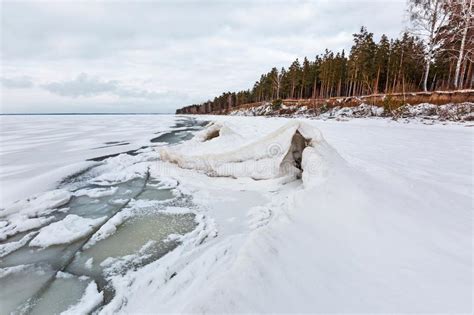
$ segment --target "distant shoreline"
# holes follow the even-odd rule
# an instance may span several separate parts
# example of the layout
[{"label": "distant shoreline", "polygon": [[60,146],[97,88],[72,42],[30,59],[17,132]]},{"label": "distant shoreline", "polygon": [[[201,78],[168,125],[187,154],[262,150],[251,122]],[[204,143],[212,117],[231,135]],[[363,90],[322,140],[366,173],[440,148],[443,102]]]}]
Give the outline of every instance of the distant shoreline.
[{"label": "distant shoreline", "polygon": [[0,116],[54,116],[60,116],[65,115],[69,116],[78,115],[110,115],[176,115],[173,113],[0,113]]}]

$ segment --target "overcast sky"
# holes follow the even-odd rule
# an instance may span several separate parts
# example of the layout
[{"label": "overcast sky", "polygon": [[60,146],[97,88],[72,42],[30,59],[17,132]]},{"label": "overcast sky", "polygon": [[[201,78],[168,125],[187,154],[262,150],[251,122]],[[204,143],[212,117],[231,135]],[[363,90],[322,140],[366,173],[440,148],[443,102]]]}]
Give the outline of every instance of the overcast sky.
[{"label": "overcast sky", "polygon": [[93,2],[89,1],[35,2],[1,0],[1,113],[78,112],[173,112],[178,107],[207,100],[223,92],[250,88],[263,72],[269,71],[273,66],[288,66],[294,58],[307,56],[311,59],[326,48],[334,50],[350,49],[353,34],[364,24],[378,39],[383,32],[394,38],[404,30],[406,1],[288,1],[139,1]]}]

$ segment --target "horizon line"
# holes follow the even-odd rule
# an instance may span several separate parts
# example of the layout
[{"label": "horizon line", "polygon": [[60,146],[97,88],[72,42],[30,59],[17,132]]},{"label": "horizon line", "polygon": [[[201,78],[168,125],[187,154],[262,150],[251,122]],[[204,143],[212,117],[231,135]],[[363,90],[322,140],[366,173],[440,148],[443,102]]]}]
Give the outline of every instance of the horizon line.
[{"label": "horizon line", "polygon": [[125,113],[117,112],[83,112],[85,113],[77,112],[45,112],[43,113],[0,113],[0,116],[5,116],[26,115],[174,115],[176,114],[171,112],[167,113],[162,113],[146,112],[140,113],[142,112],[123,112]]}]

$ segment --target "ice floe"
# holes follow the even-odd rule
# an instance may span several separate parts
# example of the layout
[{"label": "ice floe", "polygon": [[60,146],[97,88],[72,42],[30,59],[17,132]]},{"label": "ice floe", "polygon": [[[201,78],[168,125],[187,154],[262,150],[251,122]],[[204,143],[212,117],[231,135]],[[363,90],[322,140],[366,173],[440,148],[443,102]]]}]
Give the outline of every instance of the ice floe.
[{"label": "ice floe", "polygon": [[77,215],[70,214],[60,221],[52,223],[40,230],[38,235],[29,243],[29,246],[38,247],[46,247],[54,245],[70,243],[90,234],[93,229],[105,221],[106,217],[96,218],[98,219],[84,218]]},{"label": "ice floe", "polygon": [[116,187],[111,187],[109,188],[101,188],[85,189],[81,189],[74,192],[75,197],[76,196],[87,196],[91,198],[98,198],[106,196],[110,196],[115,194],[118,188]]},{"label": "ice floe", "polygon": [[103,292],[99,292],[97,285],[94,281],[91,281],[87,287],[83,296],[80,301],[60,314],[67,315],[88,314],[94,310],[103,300]]},{"label": "ice floe", "polygon": [[0,217],[5,217],[13,214],[16,215],[23,215],[29,217],[35,217],[39,215],[43,215],[47,212],[49,212],[54,209],[67,203],[70,199],[72,195],[69,191],[61,189],[50,191],[38,194],[23,200],[20,200],[3,209],[0,209]]}]

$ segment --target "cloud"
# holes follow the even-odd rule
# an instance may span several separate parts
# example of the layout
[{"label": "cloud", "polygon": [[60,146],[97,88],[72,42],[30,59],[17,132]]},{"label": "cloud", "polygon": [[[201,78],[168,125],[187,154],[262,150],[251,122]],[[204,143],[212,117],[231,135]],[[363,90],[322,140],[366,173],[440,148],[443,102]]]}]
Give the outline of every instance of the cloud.
[{"label": "cloud", "polygon": [[[46,84],[36,84],[41,95],[34,88],[26,90],[8,90],[15,98],[9,103],[12,107],[23,98],[50,105],[52,96],[57,100],[58,111],[63,109],[62,97],[69,97],[81,102],[96,102],[98,111],[105,109],[103,99],[130,104],[130,111],[157,103],[169,109],[207,100],[223,92],[250,88],[260,75],[274,67],[286,67],[296,58],[313,58],[327,48],[333,50],[350,49],[353,35],[363,24],[377,37],[384,33],[391,37],[398,36],[402,29],[406,0],[375,0],[251,1],[102,1],[98,2],[70,1],[60,2],[49,0],[37,2],[31,1],[5,1],[0,12],[0,39],[2,72],[5,77],[15,77],[19,74],[34,77],[36,82],[50,82]],[[88,75],[77,76],[81,71]]]},{"label": "cloud", "polygon": [[31,78],[27,76],[20,76],[20,77],[0,78],[3,87],[14,89],[22,89],[31,88],[34,86],[33,82]]},{"label": "cloud", "polygon": [[114,92],[117,88],[118,81],[103,81],[98,78],[91,77],[84,73],[82,73],[74,79],[67,81],[58,82],[54,82],[42,85],[42,87],[52,93],[63,96],[74,97],[87,97],[96,96],[101,94]]},{"label": "cloud", "polygon": [[[175,2],[162,1],[116,2],[66,2],[48,1],[34,2],[12,1],[3,3],[1,35],[3,39],[1,44],[4,57],[10,59],[40,58],[45,59],[67,59],[72,57],[83,60],[102,58],[134,51],[159,50],[184,41],[220,36],[224,39],[237,39],[247,44],[258,45],[260,40],[273,37],[292,36],[299,34],[303,36],[318,34],[326,36],[343,31],[351,33],[357,31],[361,25],[367,25],[371,31],[392,33],[400,31],[400,14],[405,6],[405,1],[342,0],[336,1],[319,0],[315,1],[231,1],[227,2],[207,1],[195,2],[191,1]],[[319,51],[324,52],[325,47],[321,47]]]},{"label": "cloud", "polygon": [[89,75],[85,73],[81,73],[75,79],[57,82],[52,82],[47,84],[43,84],[42,88],[52,93],[65,97],[70,97],[74,98],[83,97],[93,97],[101,95],[111,95],[123,99],[154,100],[161,100],[173,98],[179,98],[186,99],[186,95],[181,93],[164,91],[153,91],[125,85],[117,80],[104,80],[98,77]]}]

